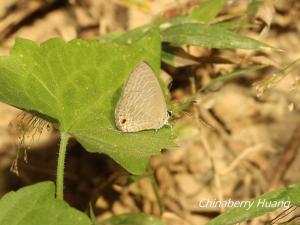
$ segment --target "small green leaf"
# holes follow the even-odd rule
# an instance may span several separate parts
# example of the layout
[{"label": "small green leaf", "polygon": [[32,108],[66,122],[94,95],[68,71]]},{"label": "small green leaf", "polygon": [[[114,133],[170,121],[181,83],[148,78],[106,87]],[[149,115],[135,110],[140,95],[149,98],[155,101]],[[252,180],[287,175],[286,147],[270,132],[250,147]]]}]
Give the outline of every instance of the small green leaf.
[{"label": "small green leaf", "polygon": [[112,42],[116,39],[122,36],[123,34],[124,36],[124,32],[116,31],[118,32],[112,32],[102,35],[98,37],[97,38],[98,41],[102,43],[108,42]]},{"label": "small green leaf", "polygon": [[[97,38],[101,42],[107,42],[109,41],[114,42],[118,44],[131,44],[137,41],[143,37],[151,28],[151,25],[143,25],[145,26],[138,27],[130,31],[126,32],[115,32],[106,34]],[[156,25],[155,23],[154,27]]]},{"label": "small green leaf", "polygon": [[90,202],[89,207],[89,212],[91,213],[89,213],[91,221],[92,221],[92,225],[98,225],[98,223],[96,219],[96,217],[93,210],[92,204]]},{"label": "small green leaf", "polygon": [[227,72],[221,75],[214,79],[207,85],[203,87],[199,90],[200,92],[205,91],[211,88],[217,84],[221,82],[230,78],[231,78],[247,73],[255,71],[262,69],[266,67],[266,65],[255,65],[245,68],[238,68],[233,71],[229,72]]},{"label": "small green leaf", "polygon": [[6,103],[31,112],[55,123],[59,130],[72,136],[83,145],[87,151],[107,154],[133,174],[143,174],[150,156],[159,153],[162,148],[174,146],[172,130],[166,127],[156,131],[145,131],[133,133],[123,133],[116,129],[114,118],[114,111],[121,92],[121,88],[134,68],[143,61],[147,61],[158,75],[160,70],[160,45],[161,47],[159,28],[155,26],[145,31],[131,44],[118,43],[114,42],[100,43],[96,40],[90,41],[74,40],[67,43],[58,38],[49,40],[40,46],[31,41],[18,38],[10,56],[0,57],[0,100]]},{"label": "small green leaf", "polygon": [[198,20],[202,22],[207,22],[211,21],[218,15],[222,8],[224,4],[224,0],[207,0],[199,5],[199,6],[195,8],[191,11],[190,16],[191,17]]},{"label": "small green leaf", "polygon": [[185,16],[180,16],[168,20],[162,21],[160,24],[160,21],[156,21],[151,24],[147,24],[136,28],[127,32],[116,32],[108,33],[97,38],[100,42],[113,42],[121,44],[129,44],[135,42],[144,36],[146,32],[148,32],[152,25],[153,26],[159,25],[161,30],[164,30],[172,26],[180,25],[190,23],[200,23],[199,21],[189,17]]},{"label": "small green leaf", "polygon": [[[229,225],[238,223],[249,220],[275,210],[280,207],[280,204],[284,205],[284,202],[291,202],[290,206],[295,206],[300,207],[300,184],[296,184],[284,189],[277,190],[265,194],[251,201],[254,204],[250,208],[245,206],[245,207],[234,208],[227,211],[221,215],[210,221],[207,225]],[[274,202],[274,207],[263,207],[263,202]],[[279,206],[275,206],[276,202]]]},{"label": "small green leaf", "polygon": [[[161,57],[163,62],[173,66],[176,67],[181,67],[189,65],[194,65],[199,64],[197,57],[192,56],[185,52],[181,49],[177,49],[167,48],[166,50],[162,50]],[[166,51],[169,50],[171,51]]]},{"label": "small green leaf", "polygon": [[163,41],[171,43],[172,45],[179,46],[187,44],[188,45],[192,45],[205,47],[210,48],[231,48],[252,49],[271,48],[271,46],[258,41],[224,29],[217,26],[203,24],[191,23],[189,24],[184,24],[170,27],[162,31]]},{"label": "small green leaf", "polygon": [[168,28],[169,28],[173,26],[187,24],[194,23],[198,23],[196,24],[202,23],[197,20],[187,16],[179,16],[177,17],[163,21],[162,23],[161,21],[160,27],[161,31],[166,30]]},{"label": "small green leaf", "polygon": [[117,215],[112,217],[106,220],[99,223],[99,225],[164,225],[161,220],[158,219],[152,216],[148,215],[144,213],[131,213],[133,214],[129,214]]},{"label": "small green leaf", "polygon": [[8,192],[0,201],[0,225],[12,225],[14,224],[23,225],[91,225],[92,224],[89,218],[81,212],[71,207],[65,202],[54,198],[55,188],[54,184],[51,182],[44,182],[25,187],[20,189],[16,192]]},{"label": "small green leaf", "polygon": [[248,16],[252,17],[255,16],[255,15],[257,12],[259,8],[264,2],[263,0],[252,0],[250,4],[249,4],[247,8],[247,12]]},{"label": "small green leaf", "polygon": [[184,48],[176,47],[172,46],[168,44],[163,44],[162,47],[161,60],[165,63],[170,65],[174,67],[180,67],[194,65],[201,63],[218,64],[232,64],[233,62],[228,59],[223,58],[221,57],[203,56],[197,57],[190,54],[183,49]]},{"label": "small green leaf", "polygon": [[240,22],[236,21],[225,21],[227,22],[222,22],[214,24],[213,26],[215,27],[222,28],[227,30],[240,29],[245,29],[258,27],[256,25],[241,21]]}]

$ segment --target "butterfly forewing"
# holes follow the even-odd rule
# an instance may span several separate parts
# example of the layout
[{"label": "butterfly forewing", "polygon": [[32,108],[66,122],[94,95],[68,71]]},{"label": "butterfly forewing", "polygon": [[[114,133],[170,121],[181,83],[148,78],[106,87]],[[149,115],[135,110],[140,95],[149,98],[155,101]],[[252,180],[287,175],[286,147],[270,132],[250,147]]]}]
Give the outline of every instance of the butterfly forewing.
[{"label": "butterfly forewing", "polygon": [[167,122],[168,116],[166,104],[162,91],[157,78],[152,68],[147,64],[148,63],[143,62],[139,64],[129,76],[129,77],[123,88],[122,93],[116,108],[115,115],[116,124],[119,129],[124,132],[134,132],[142,130],[155,129],[159,129]]}]

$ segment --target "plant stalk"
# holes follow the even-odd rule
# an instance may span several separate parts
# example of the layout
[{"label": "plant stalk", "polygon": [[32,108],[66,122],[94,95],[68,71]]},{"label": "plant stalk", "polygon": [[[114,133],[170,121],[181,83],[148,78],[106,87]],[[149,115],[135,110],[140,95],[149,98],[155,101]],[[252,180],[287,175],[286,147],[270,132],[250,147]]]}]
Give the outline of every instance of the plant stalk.
[{"label": "plant stalk", "polygon": [[158,204],[160,209],[160,214],[162,215],[165,210],[164,208],[164,204],[162,202],[159,194],[159,190],[154,174],[154,172],[149,162],[148,164],[148,175],[150,178],[153,190]]},{"label": "plant stalk", "polygon": [[69,140],[69,135],[66,133],[62,132],[61,135],[58,160],[57,168],[56,187],[56,198],[59,199],[63,200],[64,179],[64,166],[66,153],[68,140]]}]

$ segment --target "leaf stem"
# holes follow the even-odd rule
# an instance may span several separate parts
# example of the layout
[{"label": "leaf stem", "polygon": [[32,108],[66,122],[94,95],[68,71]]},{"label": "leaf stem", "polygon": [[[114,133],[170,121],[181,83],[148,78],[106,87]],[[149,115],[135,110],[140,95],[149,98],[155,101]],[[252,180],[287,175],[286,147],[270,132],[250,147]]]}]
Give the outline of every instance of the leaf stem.
[{"label": "leaf stem", "polygon": [[159,206],[161,215],[162,215],[165,209],[164,210],[164,205],[161,200],[158,188],[158,185],[155,178],[153,169],[152,168],[149,162],[148,165],[148,175],[150,178],[152,186],[157,202]]},{"label": "leaf stem", "polygon": [[62,132],[61,135],[58,160],[57,168],[56,187],[56,198],[59,199],[63,200],[63,196],[64,180],[64,168],[65,158],[69,136],[67,133]]}]

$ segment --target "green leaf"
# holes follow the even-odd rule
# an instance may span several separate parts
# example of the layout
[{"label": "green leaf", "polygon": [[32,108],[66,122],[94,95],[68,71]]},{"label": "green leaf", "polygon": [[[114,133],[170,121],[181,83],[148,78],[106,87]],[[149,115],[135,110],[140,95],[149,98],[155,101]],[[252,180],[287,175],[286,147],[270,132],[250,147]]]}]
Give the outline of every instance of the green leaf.
[{"label": "green leaf", "polygon": [[126,32],[117,32],[109,33],[99,37],[98,40],[101,42],[105,42],[109,41],[114,42],[118,44],[130,44],[135,42],[142,38],[151,28],[151,25],[143,25],[145,26],[138,27],[130,31]]},{"label": "green leaf", "polygon": [[127,214],[117,215],[110,218],[106,220],[99,223],[100,225],[104,224],[102,225],[164,225],[161,220],[158,219],[152,216],[148,215],[144,213],[130,213],[132,214]]},{"label": "green leaf", "polygon": [[173,26],[180,25],[188,24],[191,23],[195,23],[197,24],[202,23],[197,20],[187,16],[179,16],[177,17],[163,21],[162,23],[161,21],[160,27],[161,31],[162,31]]},{"label": "green leaf", "polygon": [[171,51],[162,50],[161,57],[163,62],[173,66],[176,67],[180,67],[190,65],[195,65],[200,63],[197,61],[197,57],[192,56],[185,52],[181,49],[175,50],[169,48],[166,50],[170,50]]},{"label": "green leaf", "polygon": [[111,42],[120,37],[122,37],[123,34],[124,36],[124,32],[116,31],[118,32],[112,32],[102,35],[98,37],[97,38],[98,41],[102,43]]},{"label": "green leaf", "polygon": [[[227,211],[221,215],[210,221],[207,225],[229,225],[238,223],[249,220],[275,210],[281,206],[285,206],[282,204],[289,202],[291,203],[290,206],[295,206],[300,207],[300,184],[296,184],[284,189],[277,190],[265,194],[251,201],[254,204],[250,207],[246,206],[244,207],[234,208]],[[269,202],[274,202],[274,207],[264,207],[263,204],[264,201]],[[278,206],[275,206],[276,202]]]},{"label": "green leaf", "polygon": [[266,67],[266,65],[255,65],[245,68],[238,68],[233,71],[229,72],[227,72],[221,75],[214,79],[207,85],[203,87],[199,90],[200,92],[205,91],[211,88],[222,81],[227,80],[227,79],[235,77],[246,73],[256,71],[262,69]]},{"label": "green leaf", "polygon": [[163,41],[168,42],[176,46],[180,46],[185,44],[199,46],[210,48],[233,48],[250,49],[254,49],[271,48],[271,46],[258,41],[224,29],[217,26],[203,24],[192,23],[188,24],[184,24],[170,27],[162,31]]},{"label": "green leaf", "polygon": [[92,225],[98,225],[98,223],[96,217],[94,213],[93,208],[91,203],[89,203],[89,212],[90,218],[92,222]]},{"label": "green leaf", "polygon": [[207,22],[211,21],[218,15],[222,8],[224,4],[224,0],[208,0],[204,2],[199,5],[201,6],[196,7],[191,11],[190,16],[191,17],[198,20],[202,22]]},{"label": "green leaf", "polygon": [[100,43],[96,40],[86,41],[76,39],[67,43],[58,38],[52,39],[40,45],[26,39],[17,39],[11,55],[6,57],[0,57],[0,101],[34,113],[55,123],[59,130],[72,136],[83,145],[87,151],[107,154],[133,174],[143,174],[150,156],[159,153],[162,148],[174,146],[172,130],[165,127],[157,131],[145,131],[134,133],[123,133],[116,129],[114,118],[114,111],[124,83],[133,69],[143,61],[147,61],[158,75],[160,70],[160,35],[158,27],[153,27],[145,32],[133,44],[124,44],[112,42]]},{"label": "green leaf", "polygon": [[115,42],[121,44],[129,44],[134,42],[138,40],[145,35],[146,31],[147,33],[151,27],[152,26],[156,26],[154,25],[160,26],[160,29],[163,30],[172,26],[179,25],[181,25],[189,23],[200,23],[199,21],[189,17],[185,16],[180,16],[167,20],[161,21],[156,21],[151,24],[147,24],[136,28],[127,32],[112,32],[98,37],[97,40],[98,40],[103,43],[104,42]]},{"label": "green leaf", "polygon": [[251,24],[246,22],[240,21],[225,21],[227,22],[222,22],[214,24],[213,26],[216,27],[226,29],[226,30],[241,29],[255,28],[258,27],[254,24]]},{"label": "green leaf", "polygon": [[248,16],[252,17],[255,16],[255,15],[257,12],[259,8],[264,2],[263,0],[252,0],[250,4],[249,4],[247,8],[247,12]]},{"label": "green leaf", "polygon": [[90,219],[83,213],[71,207],[65,202],[54,198],[55,188],[54,184],[51,182],[44,182],[25,187],[20,189],[16,192],[8,192],[0,201],[0,225],[13,225],[15,224],[22,225],[91,225]]}]

